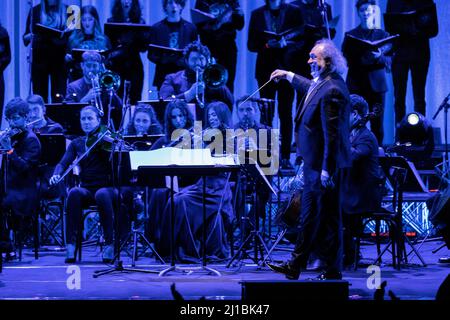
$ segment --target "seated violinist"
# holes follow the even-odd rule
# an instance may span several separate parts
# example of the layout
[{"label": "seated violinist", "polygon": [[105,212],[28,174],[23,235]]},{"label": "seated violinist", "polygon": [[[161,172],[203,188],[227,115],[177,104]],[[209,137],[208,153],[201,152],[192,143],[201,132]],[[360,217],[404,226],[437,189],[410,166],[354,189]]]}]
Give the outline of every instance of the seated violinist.
[{"label": "seated violinist", "polygon": [[[5,108],[5,115],[10,127],[9,134],[3,135],[0,141],[0,148],[8,153],[6,170],[1,171],[7,173],[6,177],[2,177],[1,189],[4,197],[1,201],[0,222],[2,227],[7,225],[12,229],[20,232],[29,221],[37,212],[39,202],[37,189],[38,185],[38,170],[37,166],[39,161],[41,150],[40,142],[32,130],[27,128],[26,121],[29,110],[28,103],[19,98],[15,98],[8,103]],[[2,249],[8,253],[13,252],[13,247],[9,239],[9,237],[5,229],[1,227],[0,240]],[[12,213],[6,224],[6,212]],[[6,185],[2,184],[6,178]]]},{"label": "seated violinist", "polygon": [[[90,205],[97,205],[100,213],[100,219],[103,229],[104,237],[106,246],[103,252],[103,263],[111,263],[114,257],[113,234],[113,224],[115,205],[117,200],[118,192],[112,188],[112,171],[110,159],[110,153],[105,146],[106,142],[102,140],[83,158],[79,161],[78,165],[81,169],[80,176],[80,186],[73,187],[69,192],[67,201],[66,240],[67,244],[66,263],[71,263],[75,262],[75,250],[76,236],[81,232],[80,228],[83,209]],[[87,134],[83,137],[77,138],[71,142],[65,154],[55,169],[54,174],[50,180],[50,184],[54,185],[60,182],[64,172],[72,163],[76,158],[80,156],[101,137],[101,134],[105,127],[100,125],[101,121],[98,109],[92,106],[87,106],[81,110],[80,119],[82,130]],[[126,236],[128,220],[124,208],[118,213],[121,236]],[[129,204],[130,199],[121,194],[123,198],[123,204]]]}]

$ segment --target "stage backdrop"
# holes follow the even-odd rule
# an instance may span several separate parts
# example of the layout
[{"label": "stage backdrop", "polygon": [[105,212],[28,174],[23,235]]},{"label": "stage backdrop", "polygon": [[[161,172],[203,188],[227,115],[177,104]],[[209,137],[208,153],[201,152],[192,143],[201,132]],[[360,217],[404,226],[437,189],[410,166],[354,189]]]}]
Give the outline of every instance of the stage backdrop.
[{"label": "stage backdrop", "polygon": [[[1,0],[0,5],[0,22],[8,31],[11,39],[12,61],[4,73],[6,85],[5,102],[16,96],[27,97],[29,90],[29,67],[27,60],[29,49],[23,45],[22,38],[25,28],[26,19],[31,4],[36,5],[41,0]],[[426,117],[431,118],[434,114],[441,102],[450,92],[450,81],[448,80],[450,55],[450,23],[446,13],[450,12],[450,0],[434,0],[437,6],[439,18],[439,35],[431,40],[431,61],[426,89],[427,111]],[[254,71],[256,55],[247,51],[247,41],[248,27],[251,11],[264,4],[264,0],[240,0],[245,16],[246,23],[244,29],[239,33],[237,38],[239,53],[235,89],[236,97],[253,92],[258,87],[254,78]],[[355,27],[358,23],[356,11],[353,0],[327,0],[333,10],[333,15],[340,15],[340,20],[337,27],[337,33],[334,41],[341,48],[344,32]],[[164,18],[161,0],[141,0],[144,18],[147,24],[153,24]],[[393,142],[394,127],[393,120],[393,97],[392,80],[389,76],[389,91],[387,95],[387,106],[385,114],[385,143]],[[113,0],[64,0],[66,4],[84,5],[89,4],[96,5],[103,24],[110,15]],[[143,59],[145,66],[145,79],[143,100],[154,95],[150,86],[154,71],[154,65],[147,60],[144,54]],[[182,16],[190,22],[190,8],[195,5],[195,0],[188,0]],[[443,138],[444,117],[442,112],[432,124],[436,127],[440,127]],[[412,111],[413,105],[411,83],[408,88],[407,102],[408,111]],[[379,0],[380,11],[385,12],[386,0]],[[277,120],[273,124],[277,126]],[[3,128],[7,125],[3,122]]]}]

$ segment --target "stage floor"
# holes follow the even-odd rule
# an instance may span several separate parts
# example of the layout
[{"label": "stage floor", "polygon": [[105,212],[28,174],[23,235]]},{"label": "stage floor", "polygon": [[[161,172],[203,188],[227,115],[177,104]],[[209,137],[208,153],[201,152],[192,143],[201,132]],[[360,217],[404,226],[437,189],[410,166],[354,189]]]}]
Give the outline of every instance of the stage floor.
[{"label": "stage floor", "polygon": [[[12,262],[4,263],[3,273],[0,274],[0,299],[13,300],[19,299],[38,300],[80,299],[85,300],[99,299],[104,300],[116,299],[133,300],[173,300],[170,287],[174,282],[178,291],[187,300],[197,300],[203,297],[208,300],[241,300],[241,280],[285,280],[284,276],[270,271],[267,267],[259,268],[247,260],[235,267],[227,269],[224,264],[215,264],[207,265],[223,273],[220,277],[209,275],[202,271],[196,271],[190,274],[181,272],[172,272],[162,278],[157,275],[131,272],[118,272],[93,279],[93,272],[108,267],[100,263],[101,255],[98,248],[83,248],[83,262],[79,264],[80,276],[80,289],[68,289],[77,285],[70,276],[75,270],[63,263],[65,252],[44,251],[40,253],[40,258],[35,261],[31,251],[25,250],[22,262]],[[446,247],[434,255],[431,251],[441,245],[442,241],[431,241],[423,244],[419,251],[428,265],[422,268],[416,256],[411,259],[412,264],[398,271],[387,265],[381,265],[381,281],[387,281],[386,292],[391,289],[396,296],[403,300],[433,300],[439,287],[450,272],[450,264],[438,264],[438,258],[450,254]],[[361,267],[356,271],[350,270],[344,271],[344,279],[350,283],[350,300],[372,300],[374,295],[374,289],[369,289],[367,285],[369,274],[366,267]],[[151,258],[143,257],[137,261],[136,265],[139,269],[161,271],[165,267]],[[370,262],[376,251],[374,245],[367,244],[362,246],[363,262]],[[276,261],[289,256],[289,251],[277,250],[273,256]],[[302,272],[301,280],[316,276],[317,272]],[[126,267],[132,261],[127,255],[122,258]],[[390,264],[390,256],[386,254],[383,261]],[[279,249],[288,249],[293,247],[280,245]]]}]

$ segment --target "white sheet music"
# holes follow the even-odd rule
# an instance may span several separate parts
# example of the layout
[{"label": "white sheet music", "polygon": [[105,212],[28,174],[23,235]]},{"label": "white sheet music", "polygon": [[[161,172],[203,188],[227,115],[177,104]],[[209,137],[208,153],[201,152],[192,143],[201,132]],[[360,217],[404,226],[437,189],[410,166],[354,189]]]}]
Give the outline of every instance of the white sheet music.
[{"label": "white sheet music", "polygon": [[170,147],[148,151],[130,151],[130,162],[132,170],[138,170],[138,167],[143,166],[168,166],[172,165],[183,166],[213,166],[215,165],[209,149],[185,149]]}]

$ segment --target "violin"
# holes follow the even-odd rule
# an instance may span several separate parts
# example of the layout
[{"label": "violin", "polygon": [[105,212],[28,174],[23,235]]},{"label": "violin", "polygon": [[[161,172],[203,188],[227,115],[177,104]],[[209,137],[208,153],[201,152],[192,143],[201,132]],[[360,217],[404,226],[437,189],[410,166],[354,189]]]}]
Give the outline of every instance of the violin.
[{"label": "violin", "polygon": [[107,152],[111,152],[114,146],[114,150],[131,151],[134,149],[125,142],[120,135],[121,134],[111,132],[111,131],[108,127],[104,125],[100,125],[99,127],[92,132],[88,134],[86,142],[86,148],[92,150],[94,147]]}]

